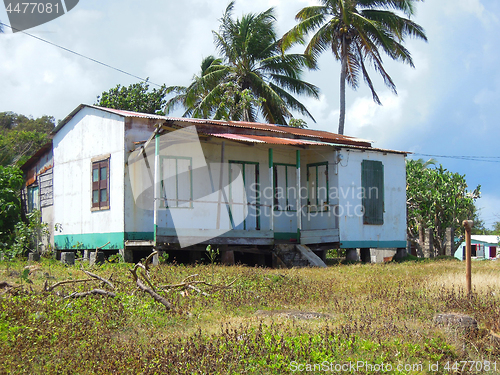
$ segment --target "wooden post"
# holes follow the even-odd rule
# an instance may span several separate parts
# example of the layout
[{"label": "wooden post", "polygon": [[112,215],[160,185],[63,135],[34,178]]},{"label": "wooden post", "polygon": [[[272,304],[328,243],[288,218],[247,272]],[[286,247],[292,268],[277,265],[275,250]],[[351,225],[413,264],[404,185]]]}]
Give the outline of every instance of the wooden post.
[{"label": "wooden post", "polygon": [[[222,141],[221,148],[221,154],[220,171],[219,182],[218,201],[217,210],[216,229],[218,230],[220,229],[221,209],[221,202],[223,186],[223,177],[224,159],[225,147],[225,143],[226,142]],[[231,181],[228,182],[231,183]]]},{"label": "wooden post", "polygon": [[469,220],[464,220],[463,225],[465,229],[466,251],[466,286],[467,294],[470,295],[471,293],[471,230],[473,225],[473,221]]},{"label": "wooden post", "polygon": [[158,245],[157,244],[158,216],[158,212],[160,205],[160,200],[162,195],[160,191],[160,144],[159,127],[155,131],[155,158],[154,173],[153,196],[153,203],[154,201],[153,210],[154,242],[154,246]]},{"label": "wooden post", "polygon": [[270,215],[270,225],[269,227],[271,231],[274,231],[274,168],[273,153],[273,149],[269,147],[269,157],[268,155],[269,163],[269,178],[271,190],[272,194],[271,195]]},{"label": "wooden post", "polygon": [[302,218],[301,195],[301,180],[300,175],[301,171],[300,156],[300,150],[296,150],[296,188],[297,186],[296,195],[296,199],[297,221],[297,242],[300,243],[300,235],[302,228]]}]

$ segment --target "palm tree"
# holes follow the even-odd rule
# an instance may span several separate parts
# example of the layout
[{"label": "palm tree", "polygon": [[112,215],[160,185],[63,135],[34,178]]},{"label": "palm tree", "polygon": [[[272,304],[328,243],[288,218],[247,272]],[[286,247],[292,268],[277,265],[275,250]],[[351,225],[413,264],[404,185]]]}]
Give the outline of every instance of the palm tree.
[{"label": "palm tree", "polygon": [[291,111],[295,111],[314,119],[305,106],[295,98],[293,94],[303,94],[318,98],[318,88],[300,79],[303,68],[315,68],[312,58],[302,54],[288,54],[280,48],[275,28],[275,20],[273,8],[258,14],[247,14],[236,20],[232,19],[233,1],[228,6],[221,20],[219,31],[213,32],[216,46],[222,57],[221,59],[213,59],[210,64],[202,64],[201,76],[195,76],[191,85],[187,87],[173,87],[172,91],[178,94],[166,109],[166,114],[172,109],[174,103],[183,105],[186,110],[185,115],[192,115],[196,117],[212,117],[216,119],[242,120],[254,122],[260,114],[268,123],[286,124],[288,119],[293,117]]},{"label": "palm tree", "polygon": [[165,113],[169,114],[179,106],[184,107],[185,111],[182,117],[209,118],[212,113],[212,106],[206,106],[207,102],[202,100],[214,89],[218,77],[219,79],[226,73],[220,71],[224,69],[222,65],[222,60],[211,56],[204,58],[201,64],[201,75],[193,75],[193,81],[188,87],[184,86],[173,86],[167,87],[166,94],[175,93],[177,94],[166,102]]},{"label": "palm tree", "polygon": [[[366,61],[372,64],[375,70],[380,73],[385,83],[393,92],[397,94],[395,84],[383,66],[381,50],[394,60],[401,61],[414,67],[410,53],[402,44],[407,36],[416,37],[427,41],[423,28],[409,19],[414,13],[414,3],[421,0],[320,0],[322,5],[303,8],[296,16],[298,24],[282,38],[282,48],[288,48],[293,44],[299,42],[305,44],[305,36],[311,32],[315,32],[307,45],[305,53],[315,58],[330,47],[336,59],[341,61],[339,134],[344,134],[345,110],[345,88],[346,82],[355,90],[359,85],[359,78],[361,74],[371,91],[373,98],[377,104],[381,104],[366,67]],[[391,10],[402,12],[407,18],[400,16]]]}]

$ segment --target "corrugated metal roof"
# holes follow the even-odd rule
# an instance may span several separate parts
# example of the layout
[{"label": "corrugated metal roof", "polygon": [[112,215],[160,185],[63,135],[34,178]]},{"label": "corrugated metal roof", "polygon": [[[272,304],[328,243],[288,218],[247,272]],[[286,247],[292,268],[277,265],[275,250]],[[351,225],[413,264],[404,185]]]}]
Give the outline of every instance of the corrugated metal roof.
[{"label": "corrugated metal roof", "polygon": [[330,143],[308,140],[288,138],[284,138],[271,136],[242,135],[237,134],[221,133],[223,134],[218,133],[216,134],[209,134],[212,136],[232,140],[254,143],[276,144],[283,145],[293,145],[297,146],[312,145],[319,145],[332,146],[332,144]]},{"label": "corrugated metal roof", "polygon": [[[159,120],[170,123],[179,123],[207,125],[214,125],[229,128],[227,127],[246,129],[272,133],[272,135],[266,136],[262,135],[234,134],[226,132],[221,128],[222,131],[214,132],[203,130],[203,132],[216,137],[236,140],[246,142],[291,145],[329,145],[343,147],[350,147],[385,152],[407,154],[407,152],[392,150],[373,148],[371,146],[372,141],[318,130],[304,129],[296,128],[288,126],[239,121],[228,121],[207,119],[189,118],[180,118],[134,112],[132,111],[113,109],[91,105],[81,104],[64,119],[58,125],[52,133],[55,133],[70,120],[77,113],[84,107],[93,108],[124,117],[146,118]],[[279,137],[281,133],[284,137]]]},{"label": "corrugated metal roof", "polygon": [[290,134],[296,136],[317,138],[340,143],[357,144],[355,145],[370,147],[372,141],[362,139],[318,130],[304,129],[296,128],[288,126],[258,123],[237,121],[227,121],[202,119],[180,118],[166,117],[167,121],[174,122],[179,122],[214,125],[225,126],[274,132],[285,134]]}]

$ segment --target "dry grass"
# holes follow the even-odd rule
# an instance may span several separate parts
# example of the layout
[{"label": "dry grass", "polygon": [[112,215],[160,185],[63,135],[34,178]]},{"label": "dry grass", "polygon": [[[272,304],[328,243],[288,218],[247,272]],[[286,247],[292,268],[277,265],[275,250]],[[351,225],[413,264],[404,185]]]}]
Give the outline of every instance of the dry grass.
[{"label": "dry grass", "polygon": [[[174,284],[193,274],[198,274],[197,279],[219,284],[226,284],[236,278],[231,288],[217,291],[205,296],[191,290],[186,294],[174,289],[163,295],[174,304],[174,311],[168,311],[148,296],[136,291],[126,264],[106,265],[91,271],[112,280],[117,290],[117,298],[92,297],[69,301],[53,294],[42,293],[42,284],[49,278],[49,283],[85,276],[77,267],[66,267],[44,258],[39,270],[29,276],[30,284],[20,277],[26,262],[0,263],[0,280],[23,285],[17,295],[5,294],[0,299],[0,373],[82,373],[208,374],[245,373],[273,374],[290,373],[290,362],[305,363],[364,361],[371,363],[429,363],[466,360],[493,360],[500,356],[500,346],[490,340],[489,329],[499,332],[500,298],[498,293],[500,262],[473,262],[473,282],[479,284],[471,298],[464,295],[459,283],[465,266],[462,262],[447,260],[366,265],[357,264],[332,266],[326,269],[300,269],[278,270],[237,266],[232,267],[206,266],[163,265],[152,270],[151,279],[154,285]],[[463,332],[447,330],[434,324],[432,318],[437,312],[458,312],[471,315],[479,321],[480,331],[472,336]],[[290,310],[323,312],[329,318],[291,319],[281,314],[265,316],[255,314],[258,310]],[[99,286],[91,283],[62,286],[58,289],[62,295]],[[373,373],[363,368],[358,373]]]}]

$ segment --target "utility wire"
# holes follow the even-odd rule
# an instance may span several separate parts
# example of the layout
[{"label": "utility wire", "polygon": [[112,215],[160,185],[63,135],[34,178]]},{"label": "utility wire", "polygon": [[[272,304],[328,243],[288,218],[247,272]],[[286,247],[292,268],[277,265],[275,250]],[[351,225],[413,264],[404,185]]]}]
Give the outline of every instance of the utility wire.
[{"label": "utility wire", "polygon": [[0,25],[6,26],[13,30],[17,31],[36,39],[56,47],[73,54],[109,68],[127,75],[148,83],[159,87],[163,86],[153,82],[135,75],[127,72],[123,70],[97,60],[84,55],[49,41],[26,32],[13,27],[2,22],[0,22]]},{"label": "utility wire", "polygon": [[491,162],[499,163],[500,161],[500,157],[496,156],[462,156],[456,155],[457,156],[446,155],[437,155],[429,154],[417,153],[413,153],[413,155],[432,157],[439,158],[448,158],[462,160],[470,161]]}]

